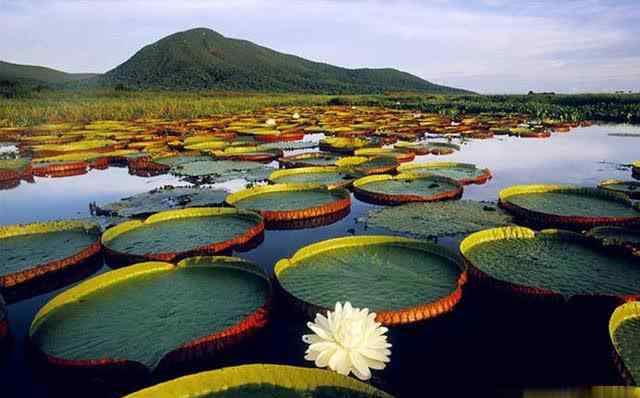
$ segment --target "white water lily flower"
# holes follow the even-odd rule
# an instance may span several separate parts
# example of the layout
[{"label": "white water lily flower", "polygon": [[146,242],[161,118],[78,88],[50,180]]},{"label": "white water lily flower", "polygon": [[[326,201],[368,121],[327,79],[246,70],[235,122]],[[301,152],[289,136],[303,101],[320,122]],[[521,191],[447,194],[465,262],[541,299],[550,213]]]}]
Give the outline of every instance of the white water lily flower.
[{"label": "white water lily flower", "polygon": [[271,118],[267,120],[266,121],[266,125],[273,126],[277,125],[276,124],[276,120]]},{"label": "white water lily flower", "polygon": [[371,369],[383,370],[390,359],[390,350],[391,344],[387,342],[386,333],[388,329],[375,321],[376,313],[370,313],[368,309],[353,308],[349,301],[343,305],[338,302],[335,306],[335,312],[328,311],[326,317],[319,313],[314,321],[306,324],[315,334],[304,335],[302,340],[309,345],[304,359],[314,362],[320,368],[328,367],[332,370],[344,375],[352,373],[361,380],[367,380],[371,378]]},{"label": "white water lily flower", "polygon": [[300,117],[299,112],[298,114],[297,112],[293,114],[293,119],[299,119]]}]

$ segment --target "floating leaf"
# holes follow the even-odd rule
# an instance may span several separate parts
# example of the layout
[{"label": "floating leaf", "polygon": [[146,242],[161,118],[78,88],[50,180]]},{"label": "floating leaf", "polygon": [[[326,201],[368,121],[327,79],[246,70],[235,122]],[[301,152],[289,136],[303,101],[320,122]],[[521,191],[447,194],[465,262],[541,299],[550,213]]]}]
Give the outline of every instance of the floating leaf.
[{"label": "floating leaf", "polygon": [[393,207],[388,207],[370,212],[367,219],[367,224],[374,227],[383,228],[391,231],[410,234],[420,238],[428,238],[432,236],[443,236],[469,233],[510,224],[512,220],[509,215],[494,205],[485,203],[462,200],[463,201],[451,201],[424,203],[411,203]]}]

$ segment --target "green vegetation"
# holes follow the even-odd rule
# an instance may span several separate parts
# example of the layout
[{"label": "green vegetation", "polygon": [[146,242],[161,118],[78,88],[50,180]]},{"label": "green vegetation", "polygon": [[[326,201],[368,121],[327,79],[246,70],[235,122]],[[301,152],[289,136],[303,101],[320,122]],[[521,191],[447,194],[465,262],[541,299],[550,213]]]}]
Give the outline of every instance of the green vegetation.
[{"label": "green vegetation", "polygon": [[[620,296],[635,295],[639,294],[640,269],[627,259],[613,256],[592,246],[591,242],[581,235],[563,231],[548,230],[536,234],[529,230],[529,236],[510,235],[498,229],[484,231],[470,236],[466,240],[471,241],[481,234],[488,235],[497,230],[494,237],[475,241],[469,249],[462,249],[463,254],[474,267],[496,280],[515,285],[538,289],[543,289],[560,294],[567,298],[577,295],[605,295]],[[465,246],[464,240],[461,247]]]},{"label": "green vegetation", "polygon": [[348,69],[306,60],[296,56],[280,53],[244,40],[227,38],[216,32],[205,28],[198,28],[171,35],[143,48],[127,61],[96,80],[101,84],[110,86],[119,85],[132,88],[176,89],[206,89],[248,91],[330,93],[380,93],[391,90],[400,91],[404,90],[437,93],[461,93],[465,91],[433,84],[410,74],[393,69]]},{"label": "green vegetation", "polygon": [[607,122],[640,123],[640,95],[560,95],[552,97],[524,96],[387,95],[364,95],[336,96],[315,94],[253,93],[206,91],[160,91],[156,90],[124,91],[112,89],[93,89],[86,88],[74,90],[27,90],[17,97],[7,99],[0,96],[0,127],[33,126],[46,123],[69,122],[89,122],[99,120],[118,120],[155,119],[172,120],[200,118],[215,115],[248,112],[267,107],[329,105],[382,106],[431,112],[457,119],[481,113],[520,114],[535,118],[545,118],[561,121],[572,121],[589,120]]},{"label": "green vegetation", "polygon": [[370,212],[366,221],[367,225],[374,227],[383,228],[396,232],[408,233],[422,239],[437,236],[444,236],[469,233],[485,229],[508,225],[512,222],[511,217],[500,209],[490,204],[463,200],[461,201],[450,201],[430,203],[413,203],[392,207],[387,207]]},{"label": "green vegetation", "polygon": [[640,94],[582,94],[578,95],[491,95],[487,96],[473,95],[465,95],[452,97],[440,96],[392,96],[384,99],[391,105],[406,109],[416,109],[426,112],[439,113],[453,117],[465,114],[494,113],[522,114],[532,116],[539,119],[553,119],[563,121],[578,121],[587,120],[609,122],[619,122],[640,123]]},{"label": "green vegetation", "polygon": [[[163,119],[168,120],[189,119],[210,116],[223,113],[241,113],[266,107],[291,105],[304,106],[325,104],[333,97],[326,95],[221,93],[208,91],[196,92],[121,91],[111,89],[99,90],[76,90],[31,92],[24,97],[11,99],[0,99],[0,127],[29,126],[55,122],[81,122],[85,123],[98,120],[110,120]],[[358,102],[363,101],[366,97],[348,97],[351,101]]]},{"label": "green vegetation", "polygon": [[193,262],[176,267],[156,263],[133,266],[140,272],[134,275],[112,271],[99,279],[102,283],[99,289],[94,288],[96,279],[89,279],[83,283],[85,290],[79,299],[58,302],[42,320],[36,324],[32,338],[40,350],[55,357],[74,360],[90,360],[100,358],[126,359],[138,362],[152,369],[156,367],[164,355],[189,342],[233,327],[264,305],[269,295],[269,288],[267,280],[247,266],[242,260],[210,257],[190,260]]},{"label": "green vegetation", "polygon": [[81,74],[67,73],[53,69],[41,66],[21,65],[0,61],[0,81],[21,81],[25,83],[38,84],[57,84],[88,79],[96,76],[96,74],[85,73]]}]

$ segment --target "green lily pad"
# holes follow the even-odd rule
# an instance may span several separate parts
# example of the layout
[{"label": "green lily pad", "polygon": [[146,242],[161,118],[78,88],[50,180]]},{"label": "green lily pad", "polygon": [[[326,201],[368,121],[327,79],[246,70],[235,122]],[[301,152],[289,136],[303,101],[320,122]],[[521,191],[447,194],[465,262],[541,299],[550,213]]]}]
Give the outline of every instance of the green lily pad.
[{"label": "green lily pad", "polygon": [[168,157],[154,158],[153,162],[167,166],[172,167],[178,167],[184,164],[191,163],[199,161],[212,161],[211,157],[207,156],[166,156]]},{"label": "green lily pad", "polygon": [[615,192],[621,193],[626,195],[632,199],[640,199],[640,182],[632,181],[610,180],[606,180],[598,184],[599,188],[604,189]]},{"label": "green lily pad", "polygon": [[295,211],[321,207],[330,205],[339,200],[342,200],[349,197],[349,193],[342,189],[329,189],[313,184],[279,184],[266,187],[260,187],[239,192],[228,197],[227,202],[238,208],[257,211],[261,212],[266,211]]},{"label": "green lily pad", "polygon": [[391,398],[391,396],[369,385],[331,371],[279,365],[254,364],[235,367],[230,367],[183,377],[145,389],[130,395],[126,398],[152,398],[170,395],[175,398],[318,398]]},{"label": "green lily pad", "polygon": [[378,313],[392,312],[414,308],[435,302],[454,293],[458,286],[458,281],[463,271],[455,255],[431,243],[398,237],[366,235],[357,237],[341,238],[321,242],[301,249],[292,258],[281,260],[275,267],[276,276],[281,286],[295,299],[319,308],[331,308],[338,302],[350,301],[355,307],[368,308]]},{"label": "green lily pad", "polygon": [[407,233],[417,237],[425,238],[433,236],[444,236],[469,233],[511,224],[512,220],[509,215],[494,205],[484,203],[462,200],[464,201],[454,201],[419,203],[412,203],[391,207],[387,207],[368,213],[367,224],[374,227],[383,228],[396,232]]},{"label": "green lily pad", "polygon": [[407,173],[396,176],[386,175],[377,175],[365,177],[354,181],[353,185],[355,194],[363,200],[385,203],[422,202],[435,201],[458,198],[462,193],[462,186],[454,180],[444,177],[428,175],[416,175]]},{"label": "green lily pad", "polygon": [[569,185],[523,185],[511,187],[500,191],[500,202],[503,207],[521,217],[552,225],[556,224],[571,227],[586,225],[595,226],[622,223],[631,223],[640,221],[640,211],[636,210],[625,195],[596,188],[586,188]]},{"label": "green lily pad", "polygon": [[611,248],[616,248],[622,251],[633,255],[640,256],[640,230],[610,226],[604,226],[602,227],[598,227],[588,231],[587,235],[599,241],[603,246]]},{"label": "green lily pad", "polygon": [[171,210],[155,214],[144,221],[132,221],[120,224],[108,230],[103,234],[102,241],[105,247],[116,252],[132,256],[151,256],[166,253],[183,253],[188,252],[212,245],[233,242],[261,224],[262,220],[257,214],[224,208],[200,208],[196,209]]},{"label": "green lily pad", "polygon": [[623,217],[627,216],[632,217],[640,215],[631,208],[612,201],[602,200],[596,197],[569,194],[558,192],[526,194],[509,198],[510,202],[524,208],[530,209],[535,211],[557,215],[572,215],[590,217],[606,216],[615,217]]},{"label": "green lily pad", "polygon": [[318,143],[309,141],[305,142],[306,141],[282,141],[280,142],[276,142],[263,144],[259,146],[260,149],[265,150],[295,150],[308,149],[318,147]]},{"label": "green lily pad", "polygon": [[491,176],[489,169],[480,169],[472,164],[448,162],[428,162],[426,163],[409,163],[398,166],[398,172],[402,173],[407,172],[424,175],[437,175],[453,179],[463,184],[480,183],[486,182]]},{"label": "green lily pad", "polygon": [[97,226],[79,221],[58,221],[23,225],[9,225],[0,227],[0,277],[28,270],[51,262],[64,260],[74,256],[93,245],[99,240],[100,232]]},{"label": "green lily pad", "polygon": [[312,167],[287,169],[275,171],[268,179],[275,184],[292,184],[309,183],[323,185],[331,187],[345,186],[350,184],[356,177],[353,173],[348,170],[326,165],[325,167]]},{"label": "green lily pad", "polygon": [[137,362],[153,370],[167,354],[186,344],[233,328],[264,306],[271,294],[267,277],[261,273],[258,267],[239,259],[228,257],[196,257],[184,260],[176,266],[168,263],[156,262],[143,263],[109,272],[88,280],[54,298],[37,314],[30,331],[30,338],[37,348],[51,357],[75,361],[87,361],[100,359],[125,360]]},{"label": "green lily pad", "polygon": [[120,201],[99,206],[98,213],[103,213],[125,217],[131,217],[150,214],[158,212],[177,208],[206,207],[220,205],[224,202],[227,192],[223,190],[216,190],[204,188],[184,187],[176,187],[169,186],[121,199]]},{"label": "green lily pad", "polygon": [[630,302],[622,305],[615,310],[611,317],[609,325],[610,336],[616,351],[622,361],[624,368],[631,378],[632,384],[636,384],[640,382],[640,349],[637,348],[640,346],[640,302]]},{"label": "green lily pad", "polygon": [[325,152],[310,152],[306,153],[280,158],[279,163],[286,167],[302,167],[325,166],[333,166],[337,160],[341,158],[341,156],[336,154]]},{"label": "green lily pad", "polygon": [[364,175],[377,174],[388,173],[394,170],[398,167],[399,163],[395,158],[391,157],[383,156],[370,158],[363,162],[349,167],[355,173],[366,174]]},{"label": "green lily pad", "polygon": [[212,182],[220,182],[229,181],[235,179],[245,179],[249,181],[258,181],[267,179],[273,169],[257,162],[245,161],[209,160],[205,160],[180,164],[172,168],[172,172],[178,176],[193,177],[205,177]]},{"label": "green lily pad", "polygon": [[558,294],[568,298],[579,295],[631,296],[640,294],[640,267],[627,258],[613,256],[593,245],[589,239],[579,234],[566,231],[548,230],[537,233],[529,229],[520,227],[508,227],[482,231],[469,236],[461,244],[461,252],[474,267],[495,280],[527,289],[540,289]]}]

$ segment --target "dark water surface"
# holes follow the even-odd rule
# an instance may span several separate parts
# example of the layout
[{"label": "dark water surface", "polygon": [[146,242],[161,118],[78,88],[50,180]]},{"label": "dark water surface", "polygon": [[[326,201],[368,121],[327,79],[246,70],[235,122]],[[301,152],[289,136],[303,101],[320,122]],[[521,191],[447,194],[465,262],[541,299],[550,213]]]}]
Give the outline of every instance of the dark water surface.
[{"label": "dark water surface", "polygon": [[[548,387],[621,383],[612,363],[606,329],[608,314],[584,314],[578,309],[560,309],[532,308],[524,304],[504,302],[470,292],[453,313],[422,326],[394,332],[390,337],[394,345],[391,365],[374,382],[401,396],[424,396],[435,389],[452,393],[458,390],[488,393],[528,387]],[[625,126],[592,126],[542,139],[497,138],[488,140],[472,140],[462,146],[462,150],[451,155],[418,157],[416,161],[459,161],[490,169],[495,177],[486,184],[465,186],[464,199],[496,201],[499,189],[515,184],[538,183],[569,183],[592,186],[603,180],[612,178],[631,180],[631,169],[619,166],[640,159],[640,138],[612,137],[607,134],[617,132],[640,132],[640,128]],[[167,184],[182,185],[172,176],[144,178],[129,175],[126,169],[111,168],[103,171],[94,170],[85,175],[58,179],[35,178],[35,183],[22,182],[18,187],[0,192],[0,224],[25,223],[61,218],[87,217],[89,202],[106,203]],[[10,328],[14,340],[7,357],[0,361],[0,397],[46,397],[55,395],[32,370],[25,354],[25,339],[32,319],[41,306],[63,289],[9,305]],[[305,230],[266,231],[264,240],[256,249],[236,254],[271,270],[279,259],[290,256],[301,247],[326,239],[354,234],[379,233],[355,221],[375,206],[354,200],[350,214],[334,224]],[[304,346],[299,340],[304,328],[304,321],[289,320],[275,324],[263,343],[260,358],[265,361],[304,365]],[[74,382],[69,382],[67,396],[74,395]],[[442,243],[455,247],[457,239],[447,239]],[[98,273],[110,270],[104,266]]]}]

